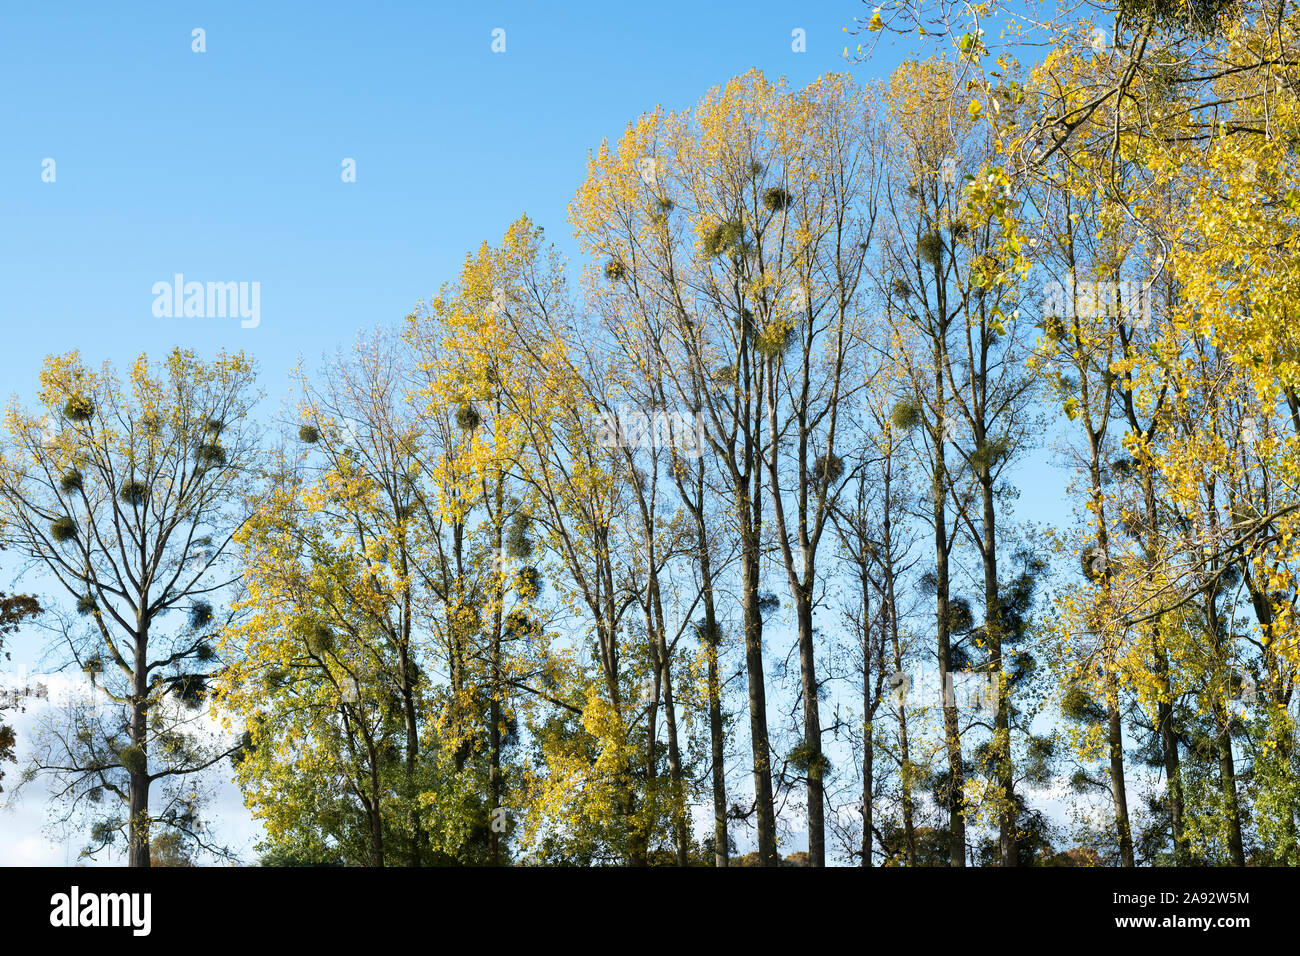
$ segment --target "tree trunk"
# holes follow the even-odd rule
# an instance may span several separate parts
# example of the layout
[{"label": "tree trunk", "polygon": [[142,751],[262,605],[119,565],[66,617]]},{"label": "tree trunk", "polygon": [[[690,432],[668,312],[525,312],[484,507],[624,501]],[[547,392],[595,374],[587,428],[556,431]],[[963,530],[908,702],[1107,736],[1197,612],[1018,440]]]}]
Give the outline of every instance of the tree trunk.
[{"label": "tree trunk", "polygon": [[[869,719],[864,722],[863,792],[863,828],[861,844],[862,866],[867,869],[873,867],[872,852],[873,812],[873,761],[874,757],[873,722]],[[864,705],[868,703],[869,695],[867,683],[864,677]]]},{"label": "tree trunk", "polygon": [[[1169,800],[1174,858],[1176,865],[1185,865],[1189,862],[1183,835],[1184,802],[1181,781],[1178,735],[1174,724],[1172,690],[1169,665],[1160,632],[1161,621],[1156,617],[1151,626],[1150,648],[1157,687],[1157,721]],[[1157,505],[1151,464],[1142,466],[1141,475],[1147,523],[1146,555],[1148,562],[1156,561],[1161,550],[1157,517]]]},{"label": "tree trunk", "polygon": [[820,742],[820,726],[818,692],[815,665],[811,597],[801,590],[797,603],[801,684],[804,701],[804,745],[807,762],[806,783],[809,853],[809,865],[816,867],[825,867],[823,758]]},{"label": "tree trunk", "polygon": [[[996,516],[992,476],[989,466],[985,465],[979,477],[982,501],[983,540],[981,550],[984,577],[985,619],[985,634],[992,672],[996,680],[997,693],[994,733],[994,772],[1000,794],[1001,807],[999,813],[999,856],[1004,867],[1015,867],[1018,862],[1016,841],[1017,813],[1014,791],[1014,769],[1011,750],[1010,727],[1010,690],[1006,677],[1002,650],[1003,632],[998,578],[996,544]],[[977,432],[977,443],[983,444],[986,438],[980,426]]]},{"label": "tree trunk", "polygon": [[140,759],[135,767],[129,768],[128,867],[151,867],[149,791],[151,782],[148,770],[148,705],[149,701],[147,647],[147,629],[141,625],[136,636],[133,662],[130,734],[131,745],[139,749]]},{"label": "tree trunk", "polygon": [[661,597],[656,573],[651,579],[652,603],[657,619],[656,630],[660,663],[661,683],[666,725],[675,845],[678,865],[684,867],[689,865],[689,854],[690,840],[684,804],[684,793],[670,655],[670,650],[667,644]]},{"label": "tree trunk", "polygon": [[151,867],[149,793],[150,782],[148,774],[133,773],[129,777],[129,796],[130,810],[128,867]]},{"label": "tree trunk", "polygon": [[[1231,715],[1221,689],[1232,687],[1223,638],[1223,626],[1218,612],[1215,592],[1211,590],[1207,597],[1207,620],[1216,662],[1214,670],[1215,684],[1211,689],[1213,700],[1211,710],[1215,724],[1220,783],[1228,829],[1229,854],[1233,866],[1245,866],[1245,860],[1240,807],[1236,785],[1234,759],[1231,736]],[[1215,501],[1210,488],[1210,502]]]},{"label": "tree trunk", "polygon": [[872,868],[873,781],[874,744],[870,679],[871,675],[870,662],[870,583],[864,554],[861,579],[863,602],[862,683],[863,725],[862,804],[863,826],[861,841],[862,867]]},{"label": "tree trunk", "polygon": [[693,517],[704,614],[704,631],[701,636],[706,652],[706,678],[709,697],[708,719],[709,723],[712,798],[714,822],[714,865],[725,869],[729,862],[729,841],[727,821],[727,800],[725,780],[725,746],[718,656],[721,645],[721,633],[715,610],[709,539],[704,512],[705,490],[703,458],[696,462],[693,473],[694,497],[687,492],[683,470],[674,464],[670,469],[682,500]]},{"label": "tree trunk", "polygon": [[376,867],[381,867],[385,865],[382,828],[382,818],[377,808],[372,801],[372,807],[369,813],[372,865]]},{"label": "tree trunk", "polygon": [[1110,775],[1121,861],[1122,867],[1135,867],[1134,850],[1127,801],[1122,735],[1121,717],[1119,709],[1117,681],[1113,671],[1108,676],[1107,699],[1108,725],[1108,743],[1110,766]]},{"label": "tree trunk", "polygon": [[1159,698],[1157,705],[1157,720],[1170,807],[1173,848],[1176,865],[1186,865],[1189,861],[1183,837],[1183,815],[1184,807],[1181,783],[1180,760],[1177,735],[1174,724],[1171,686],[1169,676],[1169,664],[1159,635],[1160,623],[1158,619],[1152,625],[1151,650]]},{"label": "tree trunk", "polygon": [[[1128,807],[1118,680],[1115,663],[1107,652],[1103,657],[1103,666],[1106,670],[1107,733],[1111,788],[1115,811],[1116,829],[1122,867],[1135,867],[1134,851]],[[1102,490],[1101,459],[1101,445],[1106,429],[1095,430],[1089,425],[1088,432],[1090,456],[1090,495],[1098,529],[1097,546],[1104,557],[1109,555],[1108,533],[1104,510],[1105,500]]]},{"label": "tree trunk", "polygon": [[760,865],[773,866],[778,864],[769,746],[766,717],[765,678],[763,667],[762,636],[763,623],[759,608],[760,541],[749,510],[751,506],[748,495],[742,494],[739,504],[742,515],[742,535],[741,565],[744,635],[757,822],[758,849]]},{"label": "tree trunk", "polygon": [[399,642],[398,664],[400,669],[399,687],[402,698],[405,730],[404,775],[404,797],[408,802],[412,833],[412,837],[408,852],[408,865],[414,867],[422,866],[423,830],[417,791],[416,768],[419,751],[419,733],[414,694],[414,672],[409,653],[409,634],[411,606],[410,589],[406,588],[404,596],[403,625],[403,637]]},{"label": "tree trunk", "polygon": [[1216,709],[1216,721],[1218,725],[1217,743],[1220,784],[1227,814],[1229,852],[1232,865],[1244,867],[1246,863],[1244,851],[1240,807],[1235,781],[1235,770],[1230,731],[1230,719],[1221,704]]},{"label": "tree trunk", "polygon": [[499,469],[496,475],[494,500],[493,547],[500,565],[496,568],[495,595],[491,641],[489,650],[491,675],[489,713],[489,805],[493,814],[488,829],[488,853],[490,866],[499,866],[501,861],[501,841],[497,826],[496,812],[501,805],[502,792],[501,769],[501,751],[502,747],[501,726],[503,717],[501,704],[502,688],[501,662],[504,609],[504,512],[504,479]]},{"label": "tree trunk", "polygon": [[[965,867],[964,774],[959,727],[955,699],[948,692],[951,670],[949,583],[949,546],[946,523],[946,466],[944,452],[943,420],[936,427],[935,454],[932,494],[936,564],[936,600],[937,648],[944,721],[944,738],[950,775],[949,784],[950,866]],[[943,385],[942,372],[936,354],[936,383],[937,407],[943,408]]]},{"label": "tree trunk", "polygon": [[[902,673],[903,660],[896,613],[895,572],[892,536],[892,432],[890,438],[890,456],[887,460],[884,475],[883,547],[886,606],[888,625],[896,672]],[[919,865],[915,831],[912,771],[905,700],[900,698],[897,713],[900,753],[900,782],[906,859],[910,868]]]},{"label": "tree trunk", "polygon": [[[502,744],[501,727],[503,717],[499,693],[494,689],[489,708],[490,729],[489,734],[490,757],[489,772],[489,802],[494,811],[501,806],[501,748]],[[491,866],[499,866],[501,861],[501,846],[500,835],[494,823],[488,827],[489,850],[489,861]],[[501,644],[498,632],[492,643],[491,659],[492,677],[494,688],[500,687],[500,668]]]},{"label": "tree trunk", "polygon": [[706,641],[708,645],[707,660],[707,672],[711,758],[711,774],[714,820],[715,866],[725,868],[729,863],[729,844],[725,774],[724,733],[718,655],[721,643],[720,627],[717,621],[713,599],[711,569],[702,515],[697,518],[701,551],[700,559],[704,596]]},{"label": "tree trunk", "polygon": [[377,757],[373,741],[367,733],[366,745],[370,756],[369,777],[370,796],[364,802],[370,826],[370,843],[372,866],[379,867],[385,866],[385,858],[381,804],[381,789],[378,776]]}]

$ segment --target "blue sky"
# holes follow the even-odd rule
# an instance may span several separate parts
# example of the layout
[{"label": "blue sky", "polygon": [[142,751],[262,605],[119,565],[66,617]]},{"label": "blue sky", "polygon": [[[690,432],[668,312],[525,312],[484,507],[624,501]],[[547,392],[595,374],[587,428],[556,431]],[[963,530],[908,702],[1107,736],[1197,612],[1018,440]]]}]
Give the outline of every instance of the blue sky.
[{"label": "blue sky", "polygon": [[[5,333],[0,362],[2,390],[30,400],[44,355],[77,347],[88,360],[127,363],[142,350],[158,356],[174,345],[245,350],[258,358],[271,407],[287,393],[287,369],[349,342],[359,328],[398,321],[455,274],[465,254],[525,211],[570,255],[574,254],[566,206],[584,176],[587,154],[643,110],[688,107],[706,90],[753,66],[800,86],[827,71],[849,69],[861,82],[885,77],[913,45],[887,40],[868,64],[852,65],[840,57],[853,17],[871,10],[851,0],[726,3],[665,1],[652,5],[605,3],[227,2],[6,4],[0,16],[0,313]],[[155,318],[152,287],[178,273],[193,281],[260,282],[260,325],[244,330],[236,318]],[[32,840],[39,809],[31,804],[15,816],[0,816],[0,862],[64,862],[30,847],[16,855],[16,840]],[[1060,520],[1046,497],[1024,509],[1034,517]],[[34,638],[18,642],[19,657],[34,665]],[[492,53],[493,29],[505,29],[505,53]],[[205,30],[206,53],[191,50],[193,29]],[[792,30],[805,31],[806,53],[792,52]],[[343,160],[356,162],[356,183],[341,181]],[[11,589],[14,567],[0,564],[0,589]],[[55,182],[42,182],[44,160],[54,159]],[[222,806],[238,814],[238,798],[229,793]]]},{"label": "blue sky", "polygon": [[[282,393],[283,374],[301,351],[310,358],[351,338],[359,327],[398,320],[454,274],[465,253],[527,211],[563,248],[572,249],[566,205],[584,175],[587,153],[644,109],[688,106],[710,87],[754,65],[799,85],[828,70],[845,69],[843,28],[863,9],[850,0],[809,3],[540,4],[530,3],[135,3],[127,14],[105,3],[7,4],[0,27],[0,122],[6,147],[0,152],[0,269],[6,342],[0,362],[6,390],[27,393],[44,354],[75,345],[88,357],[126,360],[142,349],[158,353],[175,344],[246,349],[259,357],[271,395]],[[228,319],[155,319],[150,288],[178,272],[197,281],[259,281],[262,324],[246,331]],[[899,45],[857,75],[884,76],[903,50]],[[806,30],[807,53],[791,52],[791,30]],[[206,53],[191,52],[191,30],[206,30]],[[341,182],[343,159],[356,160],[357,182]],[[505,29],[506,53],[492,53],[492,29]],[[55,183],[41,182],[44,159],[55,159]]]}]

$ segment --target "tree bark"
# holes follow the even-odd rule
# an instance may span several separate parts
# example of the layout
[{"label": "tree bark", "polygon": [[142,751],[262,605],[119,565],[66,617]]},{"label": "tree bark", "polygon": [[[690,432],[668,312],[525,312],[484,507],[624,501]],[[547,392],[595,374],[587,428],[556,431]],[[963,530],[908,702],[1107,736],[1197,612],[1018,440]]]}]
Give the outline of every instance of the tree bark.
[{"label": "tree bark", "polygon": [[149,700],[147,648],[148,644],[147,627],[141,624],[136,635],[133,661],[130,736],[132,746],[138,748],[141,756],[137,766],[129,769],[128,867],[151,867],[149,793],[151,781],[148,770],[148,714]]},{"label": "tree bark", "polygon": [[1122,867],[1135,867],[1134,851],[1127,800],[1123,751],[1121,718],[1118,699],[1118,685],[1114,672],[1108,674],[1107,683],[1108,745],[1112,794],[1115,806],[1115,817]]},{"label": "tree bark", "polygon": [[[936,600],[937,650],[943,711],[945,748],[948,760],[950,792],[948,796],[950,839],[950,866],[965,867],[964,771],[959,728],[955,700],[948,692],[951,670],[949,579],[949,558],[950,546],[947,533],[947,478],[944,445],[944,423],[941,417],[935,428],[935,464],[932,479],[932,497],[936,568]],[[936,345],[935,365],[936,407],[943,410],[944,387],[940,348]]]},{"label": "tree bark", "polygon": [[[996,516],[991,467],[985,463],[979,474],[982,503],[983,540],[981,550],[984,577],[985,619],[985,635],[990,661],[990,668],[996,680],[997,693],[994,733],[994,771],[1002,803],[999,813],[999,855],[1004,868],[1017,866],[1017,809],[1014,792],[1014,768],[1012,759],[1010,733],[1010,689],[1004,673],[1003,646],[1003,627],[999,589],[996,546]],[[977,423],[976,439],[979,446],[987,440],[982,421]]]},{"label": "tree bark", "polygon": [[742,530],[741,568],[745,650],[756,806],[759,861],[763,866],[774,866],[778,864],[769,746],[766,717],[765,678],[763,666],[762,637],[763,623],[759,607],[759,563],[760,545],[757,529],[749,512],[751,505],[748,494],[742,494],[739,503],[742,513]]}]

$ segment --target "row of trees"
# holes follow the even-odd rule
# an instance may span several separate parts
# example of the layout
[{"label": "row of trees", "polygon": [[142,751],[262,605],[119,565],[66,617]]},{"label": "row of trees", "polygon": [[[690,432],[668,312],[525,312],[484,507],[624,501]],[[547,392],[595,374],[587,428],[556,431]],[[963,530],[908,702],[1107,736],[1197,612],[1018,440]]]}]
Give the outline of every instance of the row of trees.
[{"label": "row of trees", "polygon": [[[594,154],[569,215],[585,259],[579,283],[526,216],[466,258],[459,277],[395,328],[374,332],[317,370],[299,369],[293,403],[269,440],[253,416],[260,397],[246,356],[141,358],[125,382],[68,354],[46,363],[36,413],[11,404],[0,468],[0,520],[6,545],[63,590],[75,612],[41,614],[96,695],[47,714],[27,776],[51,775],[65,821],[90,819],[90,852],[124,841],[133,865],[147,865],[156,835],[219,854],[202,816],[204,771],[230,765],[265,834],[266,862],[319,864],[778,863],[796,840],[808,865],[1298,863],[1293,479],[1300,419],[1290,327],[1297,121],[1289,8],[1183,19],[1161,7],[1124,11],[1101,47],[1090,22],[1062,29],[1033,71],[988,54],[977,25],[955,39],[956,57],[909,61],[875,87],[830,74],[799,90],[747,72],[682,112],[647,112]],[[1015,514],[1022,491],[1036,497],[1047,429],[1060,428],[1074,511],[1041,528]],[[1071,790],[1072,822],[1044,812],[1053,788]],[[902,7],[870,26],[912,29]]]}]

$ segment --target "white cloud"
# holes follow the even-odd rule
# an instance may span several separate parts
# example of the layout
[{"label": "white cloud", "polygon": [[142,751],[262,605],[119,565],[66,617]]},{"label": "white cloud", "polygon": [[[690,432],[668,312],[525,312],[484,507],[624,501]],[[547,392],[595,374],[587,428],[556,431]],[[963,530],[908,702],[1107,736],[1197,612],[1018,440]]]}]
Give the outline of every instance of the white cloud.
[{"label": "white cloud", "polygon": [[[73,832],[64,841],[52,829],[47,811],[51,804],[52,794],[39,778],[14,795],[21,769],[31,757],[31,744],[39,719],[70,700],[87,700],[87,682],[77,674],[28,674],[22,671],[0,676],[0,687],[20,686],[25,683],[44,685],[49,694],[45,699],[30,701],[25,713],[7,712],[5,721],[15,728],[18,742],[16,765],[6,765],[5,791],[0,796],[0,866],[122,865],[122,854],[103,853],[97,861],[78,859],[85,835]],[[262,835],[261,828],[244,805],[240,791],[232,781],[229,764],[219,764],[207,779],[214,793],[203,811],[212,843],[229,846],[245,862],[255,861],[253,846]],[[195,721],[205,730],[219,731],[219,725],[206,712]]]}]

